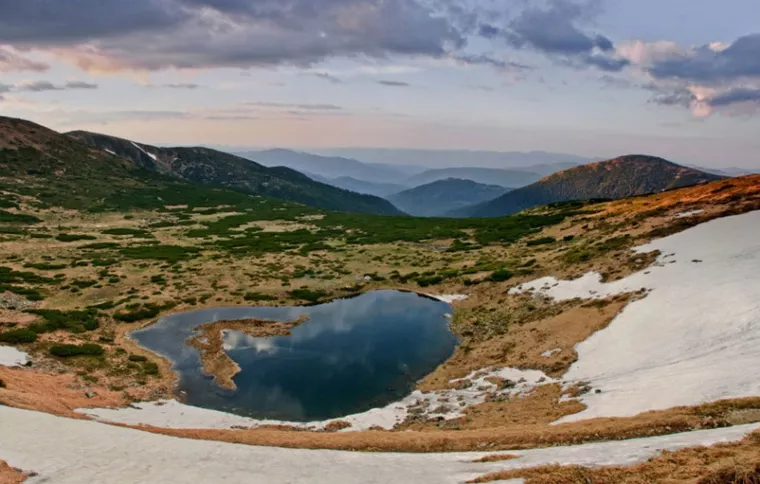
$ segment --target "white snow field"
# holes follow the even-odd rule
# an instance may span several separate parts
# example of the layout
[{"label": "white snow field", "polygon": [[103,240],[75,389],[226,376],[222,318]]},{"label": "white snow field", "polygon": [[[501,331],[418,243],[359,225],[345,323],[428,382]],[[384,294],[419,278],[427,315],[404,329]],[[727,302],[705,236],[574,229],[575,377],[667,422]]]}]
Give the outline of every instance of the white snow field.
[{"label": "white snow field", "polygon": [[[528,392],[540,384],[555,382],[540,371],[504,368],[495,370],[473,372],[464,378],[451,381],[465,383],[462,388],[429,392],[415,391],[401,401],[360,413],[334,419],[306,423],[269,420],[259,420],[187,405],[174,400],[138,403],[126,408],[112,409],[81,409],[77,411],[100,421],[133,425],[145,424],[159,427],[181,429],[229,429],[235,427],[256,427],[264,425],[285,425],[318,430],[335,421],[349,422],[352,426],[342,431],[355,431],[378,427],[389,429],[404,421],[412,408],[420,409],[427,418],[441,417],[445,419],[452,419],[463,415],[462,411],[469,406],[483,403],[489,395],[518,395]],[[514,382],[508,388],[500,388],[485,379],[489,377],[497,377]]]},{"label": "white snow field", "polygon": [[25,353],[12,347],[4,346],[0,346],[0,366],[18,366],[26,364],[29,356]]},{"label": "white snow field", "polygon": [[471,463],[485,453],[400,454],[396,453],[355,453],[339,451],[285,449],[176,438],[84,420],[69,419],[42,413],[0,406],[0,458],[17,468],[38,473],[29,483],[79,484],[86,482],[132,484],[137,483],[237,482],[251,484],[308,484],[401,483],[432,484],[460,483],[485,473],[554,463],[572,465],[624,465],[643,461],[664,450],[740,440],[760,424],[694,432],[644,439],[512,452],[519,459],[492,463]]},{"label": "white snow field", "polygon": [[619,281],[602,284],[599,274],[591,273],[572,281],[558,281],[553,278],[542,278],[512,289],[513,294],[531,290],[558,300],[581,298],[600,298],[644,288],[650,291],[644,298],[631,303],[608,326],[577,346],[578,360],[563,378],[568,383],[583,381],[602,392],[590,392],[581,398],[587,410],[563,418],[559,422],[574,421],[596,417],[631,416],[650,410],[697,404],[728,398],[760,396],[760,380],[755,369],[760,367],[760,211],[717,219],[634,249],[640,253],[659,250],[662,254],[653,266]]}]

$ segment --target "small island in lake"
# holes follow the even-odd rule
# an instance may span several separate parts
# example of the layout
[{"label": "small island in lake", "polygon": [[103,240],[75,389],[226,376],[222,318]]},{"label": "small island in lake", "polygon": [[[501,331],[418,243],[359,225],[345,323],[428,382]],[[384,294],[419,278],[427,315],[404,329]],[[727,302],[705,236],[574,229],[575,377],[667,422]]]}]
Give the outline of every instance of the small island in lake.
[{"label": "small island in lake", "polygon": [[223,348],[224,335],[228,331],[236,331],[254,337],[287,336],[291,334],[291,330],[308,320],[308,316],[302,315],[298,319],[288,322],[280,322],[254,318],[231,320],[222,320],[203,324],[195,327],[196,334],[186,342],[199,351],[204,373],[213,376],[217,384],[223,388],[230,390],[235,390],[236,386],[233,379],[241,370],[238,364],[227,355]]}]

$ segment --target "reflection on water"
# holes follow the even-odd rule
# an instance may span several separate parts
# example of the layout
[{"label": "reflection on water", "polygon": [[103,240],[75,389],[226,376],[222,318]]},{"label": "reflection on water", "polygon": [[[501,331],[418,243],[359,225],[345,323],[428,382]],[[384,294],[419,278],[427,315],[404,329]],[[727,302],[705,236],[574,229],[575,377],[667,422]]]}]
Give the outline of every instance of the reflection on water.
[{"label": "reflection on water", "polygon": [[[452,354],[457,341],[449,329],[445,314],[452,310],[448,304],[409,293],[394,291],[376,291],[353,298],[310,307],[252,308],[224,308],[208,309],[168,316],[149,328],[132,333],[132,337],[144,346],[173,360],[180,375],[180,389],[187,393],[187,404],[231,412],[256,418],[295,421],[319,420],[343,416],[386,405],[409,394],[415,382],[430,372]],[[211,377],[203,375],[197,350],[183,343],[193,333],[192,328],[200,324],[225,319],[256,318],[287,321],[295,319],[306,313],[310,320],[292,330],[292,335],[261,338],[251,337],[238,332],[229,332],[225,337],[225,351],[243,370],[235,377],[236,391],[225,391],[213,383]]]}]

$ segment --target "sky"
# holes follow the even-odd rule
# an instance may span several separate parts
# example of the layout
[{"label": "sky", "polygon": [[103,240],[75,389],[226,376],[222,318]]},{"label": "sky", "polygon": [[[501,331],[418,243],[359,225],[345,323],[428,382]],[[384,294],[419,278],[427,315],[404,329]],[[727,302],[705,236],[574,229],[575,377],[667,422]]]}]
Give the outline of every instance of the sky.
[{"label": "sky", "polygon": [[658,155],[675,161],[717,167],[760,167],[760,2],[754,0],[294,0],[0,0],[0,115],[26,118],[60,131],[84,129],[156,144],[297,148],[368,147],[562,152],[601,158],[633,153]]}]

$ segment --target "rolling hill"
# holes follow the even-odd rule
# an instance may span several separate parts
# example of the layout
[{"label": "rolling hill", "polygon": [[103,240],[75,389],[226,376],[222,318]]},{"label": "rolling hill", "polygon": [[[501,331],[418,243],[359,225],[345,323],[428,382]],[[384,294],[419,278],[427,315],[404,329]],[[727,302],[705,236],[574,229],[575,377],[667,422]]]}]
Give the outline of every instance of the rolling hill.
[{"label": "rolling hill", "polygon": [[387,201],[377,197],[355,193],[315,181],[305,175],[286,167],[269,168],[241,157],[202,147],[185,147],[163,148],[137,143],[125,139],[94,133],[77,131],[66,134],[71,138],[99,150],[103,153],[130,160],[135,165],[151,172],[167,175],[184,181],[231,188],[249,193],[292,201],[327,210],[389,215],[402,214]]},{"label": "rolling hill", "polygon": [[447,212],[496,198],[510,190],[501,186],[480,184],[469,180],[451,179],[441,180],[397,193],[388,197],[393,204],[402,210],[412,215],[433,217],[444,216]]},{"label": "rolling hill", "polygon": [[385,198],[389,195],[396,193],[403,190],[408,187],[403,185],[391,183],[384,183],[367,181],[345,176],[323,181],[324,183],[347,190],[359,193],[378,196]]},{"label": "rolling hill", "polygon": [[503,169],[520,169],[527,166],[563,164],[575,166],[598,160],[601,158],[587,157],[570,154],[539,151],[521,152],[513,151],[509,152],[474,150],[399,149],[389,148],[334,148],[332,149],[321,149],[317,151],[327,156],[341,156],[358,159],[366,163],[380,163],[392,165],[451,167],[473,166]]},{"label": "rolling hill", "polygon": [[241,152],[238,156],[255,161],[262,165],[271,167],[276,166],[285,166],[300,172],[313,174],[329,179],[347,177],[381,183],[396,183],[407,177],[404,173],[389,166],[366,164],[353,159],[333,156],[323,156],[284,149],[271,149],[273,150]]},{"label": "rolling hill", "polygon": [[507,170],[490,168],[464,167],[454,168],[432,169],[411,177],[405,181],[408,186],[417,186],[429,184],[437,181],[451,179],[469,180],[480,184],[489,185],[496,185],[507,188],[512,188],[526,186],[540,179],[542,176],[536,173],[519,170]]},{"label": "rolling hill", "polygon": [[630,155],[581,166],[548,176],[535,183],[508,193],[494,200],[451,212],[447,215],[462,217],[496,217],[515,213],[533,207],[562,201],[596,199],[616,199],[646,194],[708,182],[724,178],[719,176],[678,165],[660,158],[642,155]]}]

